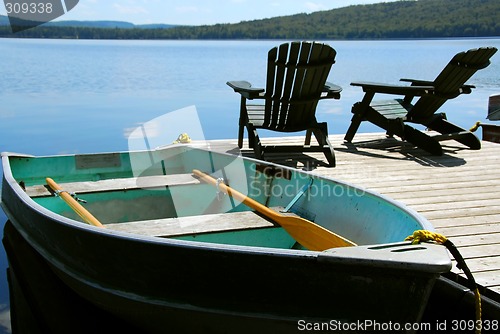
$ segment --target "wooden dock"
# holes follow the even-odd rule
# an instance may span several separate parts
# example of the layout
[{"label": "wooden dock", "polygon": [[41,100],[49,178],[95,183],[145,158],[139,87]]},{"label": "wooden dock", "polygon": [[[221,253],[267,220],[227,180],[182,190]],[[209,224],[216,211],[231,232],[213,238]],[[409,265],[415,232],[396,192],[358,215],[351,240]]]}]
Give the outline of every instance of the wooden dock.
[{"label": "wooden dock", "polygon": [[[267,159],[274,162],[312,170],[315,173],[325,175],[379,192],[403,203],[425,216],[433,225],[437,231],[450,239],[459,249],[478,284],[485,288],[488,293],[500,298],[500,144],[483,141],[481,150],[477,151],[470,150],[455,141],[441,142],[446,153],[442,156],[433,156],[408,144],[393,138],[386,138],[385,133],[372,133],[368,134],[357,134],[352,144],[343,143],[343,135],[331,135],[330,139],[335,148],[337,164],[335,168],[324,167],[326,160],[321,153],[301,154],[289,156],[272,155]],[[298,144],[304,137],[287,137],[285,138],[269,138],[265,142]],[[465,275],[454,266],[452,271],[458,280]],[[245,148],[242,154],[252,156],[252,152]]]}]

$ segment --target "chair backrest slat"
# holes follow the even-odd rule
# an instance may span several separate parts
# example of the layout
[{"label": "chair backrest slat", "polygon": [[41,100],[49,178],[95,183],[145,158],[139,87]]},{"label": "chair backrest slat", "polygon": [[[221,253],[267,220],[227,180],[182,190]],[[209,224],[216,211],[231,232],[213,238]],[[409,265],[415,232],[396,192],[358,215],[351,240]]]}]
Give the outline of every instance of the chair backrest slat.
[{"label": "chair backrest slat", "polygon": [[291,101],[294,84],[296,78],[297,72],[296,68],[299,62],[299,57],[301,50],[301,44],[297,42],[292,42],[290,45],[290,51],[288,59],[285,65],[286,69],[286,77],[284,86],[283,91],[281,95],[281,100],[279,105],[280,113],[278,124],[278,127],[284,127],[288,120],[289,104],[290,99]]},{"label": "chair backrest slat", "polygon": [[264,117],[264,121],[263,125],[266,127],[269,127],[271,122],[271,112],[273,107],[273,103],[272,98],[274,94],[274,80],[269,80],[269,78],[274,78],[276,71],[276,66],[274,65],[277,60],[278,52],[278,48],[274,46],[268,53],[267,76],[266,88],[265,93],[266,91],[265,109],[266,111]]},{"label": "chair backrest slat", "polygon": [[306,129],[310,123],[316,121],[315,116],[316,107],[336,56],[335,50],[326,44],[311,42],[293,42],[284,44],[270,50],[268,54],[268,64],[266,89],[265,118],[264,127],[281,131],[297,131],[301,128]]},{"label": "chair backrest slat", "polygon": [[281,44],[278,49],[278,56],[274,63],[276,70],[274,81],[274,87],[271,98],[273,102],[272,107],[272,113],[270,127],[274,128],[278,126],[281,115],[280,105],[280,101],[282,98],[284,82],[287,69],[286,64],[288,58],[289,44]]}]

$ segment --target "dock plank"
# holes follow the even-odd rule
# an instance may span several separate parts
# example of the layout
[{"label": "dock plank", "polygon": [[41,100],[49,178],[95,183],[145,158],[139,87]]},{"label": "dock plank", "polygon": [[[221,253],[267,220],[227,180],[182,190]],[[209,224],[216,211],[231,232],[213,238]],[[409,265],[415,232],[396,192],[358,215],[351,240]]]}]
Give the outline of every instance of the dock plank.
[{"label": "dock plank", "polygon": [[478,234],[463,236],[457,236],[452,239],[453,243],[457,246],[464,246],[462,247],[476,245],[496,244],[500,244],[500,232],[495,231],[490,233],[482,234]]},{"label": "dock plank", "polygon": [[496,271],[500,270],[500,256],[492,256],[488,257],[484,257],[472,259],[467,260],[467,265],[471,271],[475,272],[490,271]]},{"label": "dock plank", "polygon": [[[326,162],[322,153],[297,155],[285,154],[268,155],[268,160],[294,167],[313,171],[315,173],[337,179],[373,190],[401,202],[420,213],[432,223],[437,231],[449,237],[457,246],[471,269],[476,280],[483,287],[500,296],[500,174],[497,169],[500,164],[500,144],[483,141],[481,150],[471,150],[454,141],[441,142],[445,153],[441,156],[435,156],[394,138],[386,138],[385,133],[357,133],[352,143],[344,143],[342,135],[330,135],[329,138],[335,149],[337,164],[335,168],[326,168]],[[272,145],[285,143],[295,145],[303,143],[304,138],[300,136],[266,138],[262,140]],[[243,151],[243,155],[254,156],[246,145]],[[458,275],[463,275],[455,266],[453,272]]]},{"label": "dock plank", "polygon": [[[488,234],[493,233],[497,234],[500,233],[500,224],[496,223],[497,224],[483,224],[460,226],[448,226],[440,227],[439,229],[441,233],[454,240],[455,240],[455,237],[472,236],[476,237],[484,234]],[[433,225],[436,227],[436,224]]]}]

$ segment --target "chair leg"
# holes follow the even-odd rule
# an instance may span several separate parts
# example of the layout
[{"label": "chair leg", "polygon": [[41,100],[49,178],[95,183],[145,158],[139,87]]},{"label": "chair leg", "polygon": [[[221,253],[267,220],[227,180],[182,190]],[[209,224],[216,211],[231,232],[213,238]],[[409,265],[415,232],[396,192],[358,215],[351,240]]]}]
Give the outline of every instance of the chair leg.
[{"label": "chair leg", "polygon": [[405,140],[426,151],[434,155],[442,155],[443,151],[441,146],[438,141],[437,141],[430,136],[405,124],[404,127],[404,140]]},{"label": "chair leg", "polygon": [[264,160],[264,151],[259,136],[255,127],[254,127],[252,123],[248,123],[247,125],[249,141],[249,147],[253,149],[254,151],[254,155],[257,159]]},{"label": "chair leg", "polygon": [[328,162],[330,167],[335,167],[336,163],[334,150],[328,138],[328,134],[327,123],[323,122],[324,123],[319,123],[317,128],[311,129],[307,131],[313,130],[312,131],[320,147],[322,147],[322,150]]},{"label": "chair leg", "polygon": [[370,107],[370,104],[373,98],[374,98],[375,92],[366,92],[363,98],[360,102],[354,103],[351,110],[353,114],[352,120],[344,139],[347,142],[351,142],[361,123],[361,122],[365,120],[365,115]]},{"label": "chair leg", "polygon": [[[238,144],[239,148],[243,148],[243,143],[244,129],[245,125],[248,121],[248,117],[246,109],[246,99],[243,97],[241,97],[240,106],[239,124],[238,137]],[[250,143],[250,139],[249,137],[249,141]]]},{"label": "chair leg", "polygon": [[360,125],[363,120],[363,114],[360,109],[360,103],[358,102],[353,105],[352,110],[353,116],[351,120],[351,123],[348,129],[344,138],[345,142],[352,142],[353,139]]},{"label": "chair leg", "polygon": [[304,145],[305,146],[310,146],[310,144],[312,133],[311,129],[307,129],[306,134]]},{"label": "chair leg", "polygon": [[265,160],[263,147],[260,143],[260,140],[259,142],[255,144],[254,151],[254,155],[257,159],[261,160]]},{"label": "chair leg", "polygon": [[248,138],[248,142],[249,148],[253,149],[255,147],[256,135],[256,131],[252,124],[250,123],[249,122],[246,126],[247,128]]},{"label": "chair leg", "polygon": [[330,167],[334,167],[336,166],[336,162],[335,155],[333,147],[330,142],[327,136],[325,139],[326,140],[326,144],[324,147],[323,152],[328,162]]},{"label": "chair leg", "polygon": [[399,118],[395,118],[397,119],[392,119],[388,120],[384,119],[384,120],[386,124],[385,130],[386,128],[386,135],[389,137],[393,137],[395,134],[403,139],[405,139],[405,125],[403,119]]},{"label": "chair leg", "polygon": [[444,116],[441,118],[439,118],[428,124],[429,128],[443,134],[460,134],[452,138],[473,150],[479,150],[481,147],[481,142],[473,133],[458,126],[449,122]]},{"label": "chair leg", "polygon": [[241,121],[240,121],[238,133],[238,147],[241,149],[243,146],[244,127],[245,126],[241,124]]}]

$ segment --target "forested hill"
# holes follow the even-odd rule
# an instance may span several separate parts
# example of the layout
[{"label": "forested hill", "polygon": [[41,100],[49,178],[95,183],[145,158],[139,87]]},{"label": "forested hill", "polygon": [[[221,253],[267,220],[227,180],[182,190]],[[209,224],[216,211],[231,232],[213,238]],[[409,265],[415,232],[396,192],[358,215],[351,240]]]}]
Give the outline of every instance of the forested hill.
[{"label": "forested hill", "polygon": [[416,38],[465,37],[483,37],[500,36],[500,23],[498,19],[500,11],[500,0],[411,0],[376,4],[351,6],[332,10],[243,22],[235,24],[221,24],[202,26],[181,26],[170,28],[145,29],[141,28],[126,29],[120,28],[72,27],[62,26],[41,26],[13,34],[8,26],[0,26],[0,37],[63,38],[100,39],[371,39]]}]

